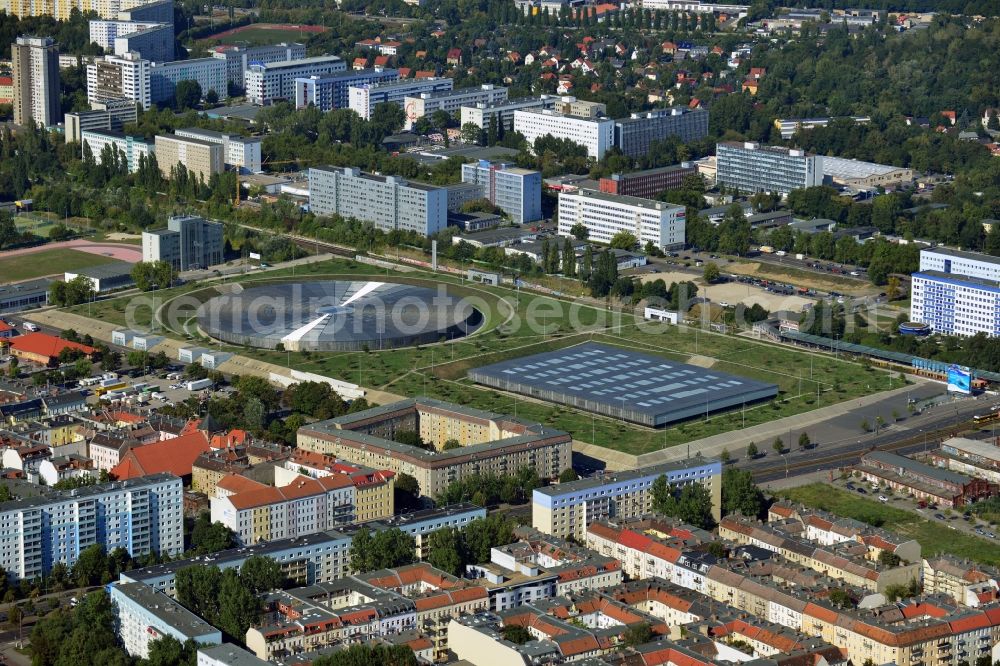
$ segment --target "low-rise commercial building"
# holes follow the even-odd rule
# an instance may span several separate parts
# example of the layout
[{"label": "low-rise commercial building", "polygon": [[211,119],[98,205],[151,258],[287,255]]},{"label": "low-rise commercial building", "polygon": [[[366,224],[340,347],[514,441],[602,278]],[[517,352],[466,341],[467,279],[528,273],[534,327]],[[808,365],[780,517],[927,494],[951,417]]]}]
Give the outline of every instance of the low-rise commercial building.
[{"label": "low-rise commercial building", "polygon": [[[542,478],[554,478],[571,466],[571,436],[565,432],[511,418],[504,415],[468,408],[428,398],[417,398],[398,402],[302,427],[297,436],[298,448],[326,454],[373,468],[408,474],[417,479],[422,494],[432,497],[439,495],[451,483],[474,474],[512,474],[522,467],[533,467]],[[416,431],[423,440],[434,447],[433,451],[392,441],[397,432]],[[448,440],[457,440],[459,447],[445,450],[444,445]]]},{"label": "low-rise commercial building", "polygon": [[618,472],[535,489],[532,496],[532,526],[544,533],[563,538],[571,536],[579,541],[585,540],[587,526],[593,522],[613,518],[636,518],[652,512],[651,486],[662,475],[672,487],[693,483],[701,483],[708,489],[712,498],[712,512],[716,519],[721,515],[721,462],[712,460],[693,459],[653,466],[632,471]]},{"label": "low-rise commercial building", "polygon": [[913,169],[843,158],[824,156],[822,160],[823,174],[835,184],[860,189],[870,190],[882,187],[906,184],[914,180]]},{"label": "low-rise commercial building", "polygon": [[89,280],[96,293],[105,293],[119,289],[129,288],[135,284],[131,274],[133,265],[127,262],[115,262],[66,272],[63,279],[67,282],[78,277],[83,276]]},{"label": "low-rise commercial building", "polygon": [[1000,494],[1000,488],[997,484],[921,463],[907,457],[883,451],[871,451],[861,456],[861,463],[853,468],[866,480],[877,485],[884,485],[895,491],[909,494],[916,498],[948,507],[958,507]]},{"label": "low-rise commercial building", "polygon": [[581,224],[588,228],[590,240],[607,244],[618,232],[627,231],[633,234],[643,247],[648,242],[661,249],[684,246],[686,228],[685,207],[650,199],[610,194],[594,190],[580,189],[574,192],[564,191],[560,193],[558,204],[558,231],[560,235],[569,236],[574,225]]},{"label": "low-rise commercial building", "polygon": [[942,442],[940,449],[931,453],[929,459],[934,465],[969,476],[981,478],[993,483],[1000,483],[1000,448],[991,442],[955,437]]},{"label": "low-rise commercial building", "polygon": [[109,586],[109,594],[116,617],[115,630],[125,650],[131,657],[148,659],[150,655],[150,646],[153,642],[169,636],[181,643],[191,640],[200,645],[217,645],[222,643],[222,632],[208,623],[166,595],[142,583],[119,583]]}]

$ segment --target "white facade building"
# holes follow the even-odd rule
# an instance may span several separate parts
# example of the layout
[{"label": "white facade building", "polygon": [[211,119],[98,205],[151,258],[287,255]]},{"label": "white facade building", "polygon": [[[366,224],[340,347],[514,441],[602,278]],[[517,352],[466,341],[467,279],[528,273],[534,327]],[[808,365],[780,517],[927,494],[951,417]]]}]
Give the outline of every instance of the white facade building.
[{"label": "white facade building", "polygon": [[512,221],[518,224],[535,221],[542,218],[541,201],[541,172],[518,168],[512,165],[482,160],[462,165],[462,182],[473,183],[482,187],[482,197],[486,198],[509,215]]},{"label": "white facade building", "polygon": [[144,109],[148,109],[151,105],[150,61],[142,58],[136,53],[129,53],[121,56],[109,55],[87,66],[87,95],[92,107],[95,103],[128,100],[139,104]]},{"label": "white facade building", "polygon": [[57,45],[50,37],[18,37],[11,47],[14,122],[18,125],[27,125],[31,123],[47,127],[58,123],[60,104],[59,54]]},{"label": "white facade building", "polygon": [[226,166],[238,169],[242,172],[257,173],[262,172],[261,137],[245,137],[237,135],[196,128],[177,129],[173,135],[180,137],[198,139],[210,143],[221,145],[223,149],[223,161]]},{"label": "white facade building", "polygon": [[140,157],[148,157],[153,150],[153,146],[140,137],[129,136],[119,132],[103,131],[82,131],[81,136],[82,144],[88,147],[96,163],[100,164],[102,160],[102,154],[106,146],[110,146],[124,154],[128,164],[129,172],[135,172],[139,169]]},{"label": "white facade building", "polygon": [[568,139],[584,146],[587,150],[588,156],[598,160],[614,145],[614,136],[615,124],[611,118],[587,118],[560,114],[552,110],[518,110],[514,112],[514,131],[521,133],[532,147],[537,138],[547,135],[562,139]]},{"label": "white facade building", "polygon": [[317,215],[336,215],[371,222],[380,229],[387,231],[395,230],[414,231],[426,235],[433,235],[447,226],[448,192],[445,188],[407,181],[399,176],[380,176],[365,174],[356,168],[321,167],[309,169],[309,198],[311,211]]},{"label": "white facade building", "polygon": [[501,128],[508,131],[513,130],[514,112],[520,110],[531,110],[554,109],[559,100],[557,96],[544,95],[534,98],[525,98],[493,104],[477,103],[473,105],[463,105],[460,110],[460,125],[472,124],[484,131],[488,131],[495,123],[498,132]]},{"label": "white facade building", "polygon": [[136,557],[152,552],[174,556],[184,551],[182,480],[170,474],[155,474],[149,476],[55,493],[51,495],[8,502],[0,505],[0,564],[11,579],[34,579],[47,575],[55,563],[61,562],[71,568],[83,550],[92,545],[102,545],[108,552],[120,546]]},{"label": "white facade building", "polygon": [[717,163],[716,182],[725,185],[727,189],[736,189],[743,193],[766,191],[786,195],[793,190],[823,185],[823,158],[800,150],[774,146],[763,146],[754,142],[723,142],[717,144]]},{"label": "white facade building", "polygon": [[364,119],[369,120],[376,106],[383,103],[395,103],[402,106],[407,97],[417,96],[423,93],[431,93],[444,92],[453,90],[453,80],[449,78],[440,78],[432,77],[424,79],[408,79],[390,82],[352,86],[348,90],[348,106]]},{"label": "white facade building", "polygon": [[326,75],[347,70],[346,63],[338,56],[319,56],[304,59],[250,65],[244,73],[244,86],[248,104],[266,105],[281,100],[295,100],[295,82],[296,78]]},{"label": "white facade building", "polygon": [[404,109],[406,117],[405,129],[410,129],[417,119],[434,113],[438,111],[443,111],[453,116],[459,115],[462,107],[468,105],[485,104],[490,105],[505,102],[509,96],[507,88],[490,84],[484,84],[477,87],[464,88],[440,92],[426,92],[404,98]]},{"label": "white facade building", "polygon": [[280,43],[271,45],[245,46],[223,45],[212,50],[211,57],[224,60],[226,64],[228,82],[239,87],[244,86],[244,74],[250,65],[300,60],[306,57],[306,50],[304,44],[298,43]]},{"label": "white facade building", "polygon": [[685,207],[663,202],[635,197],[609,194],[593,190],[582,189],[575,192],[560,192],[558,206],[559,235],[570,236],[572,227],[579,222],[588,228],[590,240],[607,244],[619,231],[628,231],[638,239],[641,247],[650,241],[659,249],[681,246],[685,243]]},{"label": "white facade building", "polygon": [[228,86],[226,78],[226,62],[213,58],[200,58],[196,59],[166,62],[153,62],[150,66],[150,80],[151,98],[154,103],[162,103],[173,104],[177,85],[183,81],[194,81],[198,83],[201,91],[201,99],[205,99],[209,92],[214,91],[220,100],[228,96]]},{"label": "white facade building", "polygon": [[126,652],[132,657],[145,659],[149,658],[151,643],[167,636],[174,637],[181,645],[190,639],[200,645],[219,645],[222,641],[221,631],[208,623],[165,594],[157,591],[144,583],[128,582],[111,585],[109,594],[116,616],[116,632]]},{"label": "white facade building", "polygon": [[971,336],[981,332],[991,336],[1000,336],[1000,258],[983,254],[936,248],[921,250],[919,272],[913,274],[911,280],[911,321],[929,324],[935,333],[964,336]]}]

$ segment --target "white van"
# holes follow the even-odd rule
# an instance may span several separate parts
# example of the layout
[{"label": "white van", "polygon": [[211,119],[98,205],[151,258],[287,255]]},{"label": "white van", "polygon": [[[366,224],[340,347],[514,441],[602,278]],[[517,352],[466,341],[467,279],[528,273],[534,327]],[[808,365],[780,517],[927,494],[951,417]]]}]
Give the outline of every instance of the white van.
[{"label": "white van", "polygon": [[23,325],[26,330],[32,332],[36,332],[40,331],[40,327],[38,325],[31,322],[25,322]]}]

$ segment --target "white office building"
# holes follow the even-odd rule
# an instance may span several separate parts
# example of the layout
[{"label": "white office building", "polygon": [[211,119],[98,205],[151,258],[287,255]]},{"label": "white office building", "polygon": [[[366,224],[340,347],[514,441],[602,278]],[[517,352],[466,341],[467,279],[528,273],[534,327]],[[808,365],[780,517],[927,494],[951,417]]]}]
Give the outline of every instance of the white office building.
[{"label": "white office building", "polygon": [[226,61],[227,82],[238,87],[243,87],[245,71],[253,64],[266,64],[299,60],[306,57],[306,49],[303,43],[280,43],[271,45],[247,46],[224,45],[211,49],[211,57]]},{"label": "white office building", "polygon": [[151,643],[168,636],[175,638],[182,645],[189,639],[200,645],[219,645],[222,641],[221,631],[187,609],[175,600],[143,583],[135,582],[119,583],[110,586],[109,595],[116,617],[115,627],[117,635],[127,653],[134,658],[148,659]]},{"label": "white office building", "polygon": [[252,104],[266,105],[283,100],[293,100],[295,96],[295,79],[314,76],[323,76],[347,70],[346,63],[338,56],[320,56],[295,60],[249,65],[244,74],[244,85],[247,102]]},{"label": "white office building", "polygon": [[482,187],[482,197],[486,198],[509,215],[512,221],[518,224],[535,221],[542,218],[541,203],[541,194],[542,178],[540,172],[516,167],[510,164],[490,162],[484,159],[478,162],[462,164],[462,182],[473,183]]},{"label": "white office building", "polygon": [[607,118],[586,118],[578,116],[564,115],[552,110],[518,110],[514,112],[514,131],[521,133],[532,147],[537,138],[549,135],[555,138],[568,139],[582,145],[586,148],[589,157],[600,160],[614,144],[615,128],[614,120]]},{"label": "white office building", "polygon": [[228,85],[226,79],[226,62],[213,58],[196,59],[167,62],[152,62],[150,68],[150,76],[151,98],[153,103],[174,103],[177,84],[183,81],[196,81],[199,85],[204,100],[210,91],[214,91],[220,100],[228,96]]},{"label": "white office building", "polygon": [[131,51],[137,52],[145,59],[162,62],[174,60],[174,32],[172,24],[140,21],[94,19],[89,21],[90,41],[105,50],[121,56]]},{"label": "white office building", "polygon": [[399,176],[380,176],[362,173],[358,168],[321,167],[309,169],[310,210],[317,215],[336,215],[370,222],[384,231],[398,230],[415,231],[424,235],[433,235],[447,226],[448,194],[445,188],[407,181]]},{"label": "white office building", "polygon": [[453,89],[453,80],[449,78],[438,78],[433,77],[424,79],[409,79],[383,83],[352,86],[348,88],[348,106],[366,120],[370,119],[373,111],[378,104],[387,103],[394,103],[402,106],[406,98],[426,93],[445,92]]},{"label": "white office building", "polygon": [[481,104],[495,104],[505,102],[508,97],[507,88],[490,84],[484,84],[480,86],[437,92],[425,92],[417,95],[404,97],[404,110],[406,115],[405,128],[410,130],[417,119],[434,113],[438,111],[442,111],[458,118],[462,106]]},{"label": "white office building", "polygon": [[155,474],[139,478],[64,491],[0,504],[0,563],[9,578],[31,580],[47,575],[55,563],[60,562],[71,568],[83,550],[92,545],[99,545],[109,552],[116,548],[124,548],[134,557],[155,553],[174,556],[184,552],[182,480],[170,474]]},{"label": "white office building", "polygon": [[88,148],[96,163],[103,164],[104,150],[108,147],[123,154],[127,162],[129,172],[134,172],[138,170],[141,157],[148,157],[153,151],[153,146],[141,137],[127,135],[109,130],[99,131],[90,130],[81,132],[81,143]]},{"label": "white office building", "polygon": [[196,128],[177,129],[173,135],[179,137],[197,139],[206,142],[221,145],[223,149],[223,161],[226,166],[248,173],[258,173],[262,172],[261,137],[245,137],[237,135]]},{"label": "white office building", "polygon": [[937,248],[921,250],[920,270],[911,276],[911,321],[929,324],[935,333],[964,336],[971,336],[981,332],[991,337],[1000,335],[1000,258],[982,254]]},{"label": "white office building", "polygon": [[717,144],[717,165],[716,182],[730,190],[735,189],[742,193],[750,193],[764,191],[785,195],[794,190],[823,185],[823,158],[800,150],[774,146],[763,146],[754,142],[724,142]]},{"label": "white office building", "polygon": [[559,100],[557,96],[543,95],[538,97],[510,100],[494,104],[478,103],[471,105],[463,105],[460,110],[460,125],[472,124],[484,131],[489,131],[494,125],[498,130],[513,131],[514,111],[526,110],[554,109]]},{"label": "white office building", "polygon": [[208,221],[196,216],[175,216],[168,219],[168,228],[151,231],[144,231],[142,235],[142,253],[144,262],[166,261],[179,271],[201,268],[221,263],[223,259],[224,240],[223,225],[218,222]]},{"label": "white office building", "polygon": [[607,244],[620,231],[630,231],[639,241],[641,247],[650,241],[659,249],[679,247],[685,243],[685,207],[654,200],[605,193],[594,190],[581,189],[574,192],[560,192],[558,204],[558,231],[560,235],[570,236],[572,227],[579,223],[587,227],[590,240]]},{"label": "white office building", "polygon": [[138,53],[128,53],[123,55],[108,55],[87,66],[87,97],[92,107],[97,103],[125,100],[139,104],[143,109],[147,109],[152,105],[150,74],[151,61],[142,58]]}]

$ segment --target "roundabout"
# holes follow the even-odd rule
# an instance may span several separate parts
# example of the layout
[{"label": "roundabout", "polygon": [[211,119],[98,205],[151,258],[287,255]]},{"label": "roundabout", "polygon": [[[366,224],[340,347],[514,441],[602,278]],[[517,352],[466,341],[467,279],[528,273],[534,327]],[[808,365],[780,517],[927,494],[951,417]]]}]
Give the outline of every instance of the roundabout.
[{"label": "roundabout", "polygon": [[313,281],[276,283],[245,288],[237,284],[227,293],[214,296],[200,305],[196,316],[198,327],[203,334],[226,343],[265,349],[282,349],[292,351],[346,351],[391,349],[456,339],[474,333],[484,322],[483,314],[465,299],[453,293],[443,283],[435,287],[369,280],[317,280]]}]

